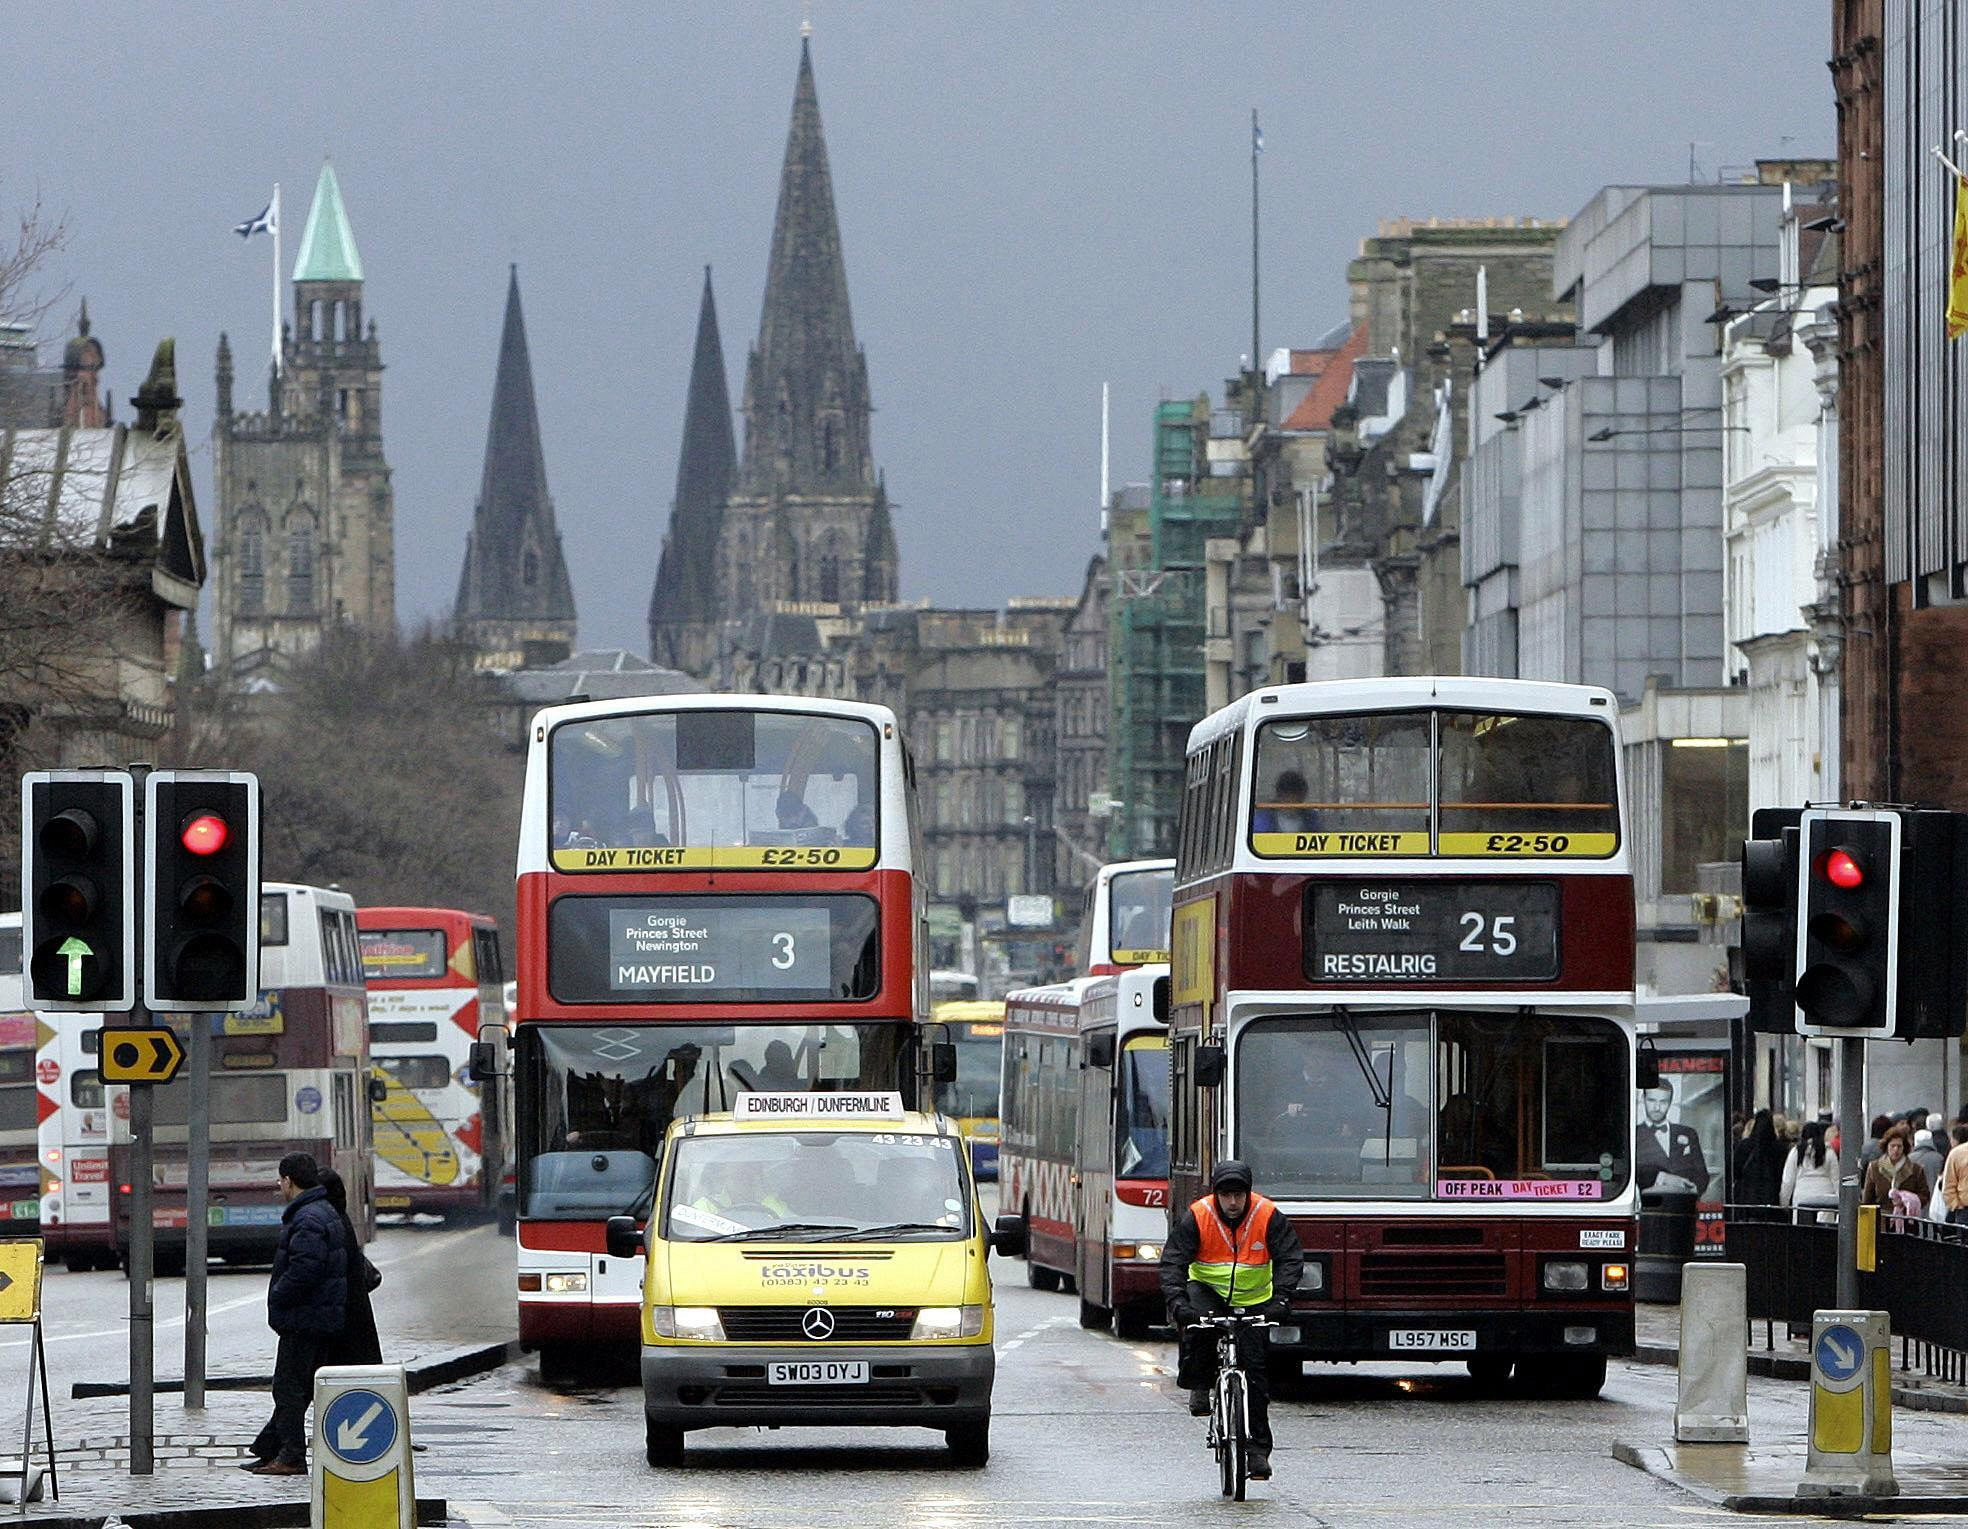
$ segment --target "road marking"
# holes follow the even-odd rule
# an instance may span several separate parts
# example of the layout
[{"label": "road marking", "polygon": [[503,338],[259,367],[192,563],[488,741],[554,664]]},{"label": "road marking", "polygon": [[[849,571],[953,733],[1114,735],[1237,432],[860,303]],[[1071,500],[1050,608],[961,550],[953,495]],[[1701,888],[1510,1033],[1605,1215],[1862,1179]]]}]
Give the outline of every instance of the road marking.
[{"label": "road marking", "polygon": [[1062,1316],[1049,1319],[1037,1324],[1014,1337],[1000,1346],[999,1352],[1009,1354],[1032,1338],[1048,1330],[1066,1325],[1067,1318]]}]

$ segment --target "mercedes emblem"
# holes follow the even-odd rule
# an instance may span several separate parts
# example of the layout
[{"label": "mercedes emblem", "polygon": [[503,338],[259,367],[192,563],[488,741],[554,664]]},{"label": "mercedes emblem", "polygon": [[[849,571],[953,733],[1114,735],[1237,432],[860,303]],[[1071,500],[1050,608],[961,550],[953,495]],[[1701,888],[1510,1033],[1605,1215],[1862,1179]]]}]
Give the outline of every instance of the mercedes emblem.
[{"label": "mercedes emblem", "polygon": [[833,1336],[836,1324],[832,1313],[825,1308],[815,1307],[805,1311],[801,1324],[802,1331],[807,1340],[822,1341]]}]

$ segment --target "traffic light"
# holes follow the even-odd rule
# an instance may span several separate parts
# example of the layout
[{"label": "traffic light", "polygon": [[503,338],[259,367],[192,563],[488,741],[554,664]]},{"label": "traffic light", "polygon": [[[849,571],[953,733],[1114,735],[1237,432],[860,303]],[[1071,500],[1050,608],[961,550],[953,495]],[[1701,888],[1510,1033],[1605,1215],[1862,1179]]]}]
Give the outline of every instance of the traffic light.
[{"label": "traffic light", "polygon": [[129,1011],[135,1000],[134,802],[131,776],[121,771],[67,770],[27,773],[22,780],[22,904],[23,942],[30,1006],[40,1011]]},{"label": "traffic light", "polygon": [[1900,975],[1899,964],[1901,814],[1891,809],[1811,809],[1800,815],[1795,995],[1799,1015],[1798,1034],[1880,1038],[1896,1036]]},{"label": "traffic light", "polygon": [[1759,809],[1752,815],[1752,837],[1742,847],[1742,911],[1740,941],[1742,974],[1749,1003],[1748,1022],[1754,1032],[1776,1034],[1795,1034],[1797,1019],[1794,982],[1796,967],[1796,925],[1799,890],[1798,872],[1799,809]]},{"label": "traffic light", "polygon": [[1899,977],[1895,1033],[1900,1039],[1959,1039],[1968,1020],[1968,815],[1949,811],[1907,810],[1901,813],[1900,912],[1897,958]]},{"label": "traffic light", "polygon": [[147,932],[145,989],[150,1009],[167,1012],[207,1011],[249,1004],[258,994],[260,861],[258,780],[250,773],[217,771],[153,771],[145,781],[146,854],[144,896]]}]

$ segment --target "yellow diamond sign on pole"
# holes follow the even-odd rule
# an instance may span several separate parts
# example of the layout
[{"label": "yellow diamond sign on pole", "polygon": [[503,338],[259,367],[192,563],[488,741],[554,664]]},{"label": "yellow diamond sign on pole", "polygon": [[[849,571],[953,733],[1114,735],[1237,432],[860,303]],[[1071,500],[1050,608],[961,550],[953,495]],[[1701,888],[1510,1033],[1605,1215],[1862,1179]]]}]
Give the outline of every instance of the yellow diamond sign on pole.
[{"label": "yellow diamond sign on pole", "polygon": [[40,1314],[40,1293],[44,1243],[38,1238],[0,1239],[0,1324],[24,1324],[38,1321]]},{"label": "yellow diamond sign on pole", "polygon": [[151,1084],[167,1083],[176,1075],[186,1056],[184,1045],[172,1030],[162,1027],[123,1028],[104,1025],[100,1033],[100,1075],[104,1082]]}]

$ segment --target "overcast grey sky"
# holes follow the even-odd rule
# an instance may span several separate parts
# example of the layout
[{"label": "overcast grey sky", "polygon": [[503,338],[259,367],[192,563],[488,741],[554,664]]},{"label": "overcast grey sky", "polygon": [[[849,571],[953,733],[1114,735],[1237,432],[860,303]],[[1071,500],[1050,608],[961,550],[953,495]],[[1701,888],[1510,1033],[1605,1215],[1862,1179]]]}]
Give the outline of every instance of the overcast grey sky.
[{"label": "overcast grey sky", "polygon": [[[856,319],[876,401],[875,450],[896,503],[905,596],[979,605],[1026,593],[1073,593],[1097,540],[1099,385],[1113,383],[1115,481],[1145,478],[1149,413],[1157,398],[1217,389],[1248,347],[1248,112],[1264,124],[1264,346],[1307,342],[1346,315],[1345,261],[1382,216],[1570,215],[1604,182],[1685,180],[1691,139],[1704,172],[1764,155],[1830,152],[1834,130],[1823,0],[1337,0],[1001,4],[817,0],[813,49]],[[271,253],[231,234],[283,182],[290,262],[323,153],[335,158],[386,359],[383,429],[396,487],[399,614],[405,621],[449,613],[476,496],[508,261],[519,263],[550,477],[587,645],[646,648],[645,610],[671,498],[701,266],[713,264],[734,404],[756,322],[798,51],[798,1],[266,5],[10,0],[0,144],[0,210],[36,194],[69,217],[72,239],[50,274],[71,293],[47,329],[57,339],[86,294],[123,415],[157,337],[175,334],[208,527],[213,346],[231,332],[243,405],[263,398]]]}]

